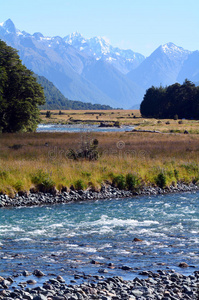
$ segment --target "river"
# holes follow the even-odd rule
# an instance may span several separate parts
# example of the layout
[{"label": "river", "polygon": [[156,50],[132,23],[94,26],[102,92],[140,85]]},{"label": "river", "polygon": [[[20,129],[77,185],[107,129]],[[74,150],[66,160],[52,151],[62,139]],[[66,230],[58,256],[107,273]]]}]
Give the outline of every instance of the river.
[{"label": "river", "polygon": [[125,125],[120,127],[99,127],[99,125],[78,124],[72,125],[68,125],[50,124],[40,124],[37,129],[37,132],[89,132],[121,132],[130,131],[135,127],[133,126],[129,126]]},{"label": "river", "polygon": [[[38,207],[0,208],[0,276],[19,274],[24,270],[33,271],[38,268],[46,274],[58,274],[63,276],[68,283],[77,274],[100,274],[101,269],[107,270],[104,276],[112,276],[119,275],[126,279],[131,279],[138,275],[141,270],[174,269],[185,274],[189,274],[199,269],[199,192],[191,193],[171,194],[155,196],[144,196],[127,199],[109,199]],[[179,262],[186,262],[190,267],[184,269],[178,268]],[[122,270],[122,266],[127,266],[133,269],[128,271]],[[135,242],[133,238],[138,238],[143,241]],[[92,260],[99,263],[91,264]],[[113,267],[108,267],[111,262]]]}]

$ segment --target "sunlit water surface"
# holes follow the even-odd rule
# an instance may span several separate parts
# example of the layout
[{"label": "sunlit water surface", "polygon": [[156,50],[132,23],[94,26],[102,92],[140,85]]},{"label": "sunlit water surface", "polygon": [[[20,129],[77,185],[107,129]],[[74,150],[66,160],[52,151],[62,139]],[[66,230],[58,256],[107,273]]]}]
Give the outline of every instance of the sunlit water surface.
[{"label": "sunlit water surface", "polygon": [[121,132],[130,131],[135,127],[131,126],[125,126],[125,125],[119,128],[117,127],[99,127],[99,125],[78,124],[70,125],[49,124],[40,124],[37,129],[37,132]]},{"label": "sunlit water surface", "polygon": [[[74,278],[74,274],[98,274],[99,269],[105,269],[109,272],[102,275],[107,276],[121,275],[126,279],[132,279],[142,270],[153,270],[171,268],[186,274],[192,273],[199,268],[199,193],[183,193],[157,196],[138,197],[127,199],[118,199],[83,202],[40,207],[0,209],[0,275],[5,276],[20,273],[24,270],[32,271],[38,269],[52,277],[50,274],[62,275],[68,282]],[[181,262],[189,263],[190,267],[182,270],[177,266]],[[131,271],[125,271],[120,268],[125,265],[133,268]],[[142,242],[133,242],[134,238],[142,239]],[[115,268],[109,268],[108,263],[113,263]],[[91,260],[97,261],[101,264],[91,264]]]}]

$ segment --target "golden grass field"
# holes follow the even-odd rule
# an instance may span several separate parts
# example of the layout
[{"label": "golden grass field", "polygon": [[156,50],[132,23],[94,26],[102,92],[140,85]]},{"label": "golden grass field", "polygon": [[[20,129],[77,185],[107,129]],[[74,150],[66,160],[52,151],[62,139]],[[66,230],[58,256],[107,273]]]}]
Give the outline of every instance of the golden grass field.
[{"label": "golden grass field", "polygon": [[[187,183],[199,181],[199,134],[167,133],[142,133],[138,132],[110,133],[99,133],[27,133],[5,134],[0,134],[0,192],[7,193],[12,196],[18,191],[22,190],[26,191],[33,187],[34,183],[33,179],[38,172],[43,171],[44,180],[48,180],[60,190],[64,186],[69,187],[80,179],[85,189],[90,185],[98,189],[101,183],[107,181],[112,182],[113,177],[121,174],[125,175],[129,173],[136,175],[140,180],[140,182],[148,185],[152,185],[156,183],[156,178],[159,173],[165,173],[167,185],[174,184],[178,181]],[[99,142],[98,150],[100,155],[98,161],[90,161],[86,159],[72,160],[67,157],[68,149],[80,149],[84,143],[91,141],[96,138]],[[159,123],[159,131],[165,131],[165,124]],[[137,117],[133,121],[145,123],[145,120]],[[190,127],[192,122],[195,131],[197,126],[196,121],[190,121]],[[86,118],[89,116],[83,112],[78,112]],[[149,124],[140,128],[153,128]],[[188,129],[184,122],[182,131]],[[149,123],[157,122],[157,120],[148,120]],[[123,123],[128,124],[128,118],[125,119]],[[171,124],[176,121],[170,120]]]}]

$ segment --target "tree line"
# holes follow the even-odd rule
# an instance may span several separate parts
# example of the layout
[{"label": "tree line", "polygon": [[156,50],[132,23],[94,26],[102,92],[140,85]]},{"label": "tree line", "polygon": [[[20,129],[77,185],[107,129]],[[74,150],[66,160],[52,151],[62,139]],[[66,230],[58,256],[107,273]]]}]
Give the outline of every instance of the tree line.
[{"label": "tree line", "polygon": [[45,99],[43,89],[37,81],[35,77],[32,72],[25,67],[22,63],[16,50],[9,46],[4,42],[0,39],[0,132],[35,131],[40,120],[39,115],[40,114],[38,106],[45,104]]},{"label": "tree line", "polygon": [[141,113],[143,117],[164,118],[172,118],[177,117],[181,119],[185,118],[186,119],[199,119],[199,87],[190,81],[186,79],[182,85],[178,83],[165,87],[160,86],[159,88],[153,86],[147,90],[145,94],[142,102],[140,108]]}]

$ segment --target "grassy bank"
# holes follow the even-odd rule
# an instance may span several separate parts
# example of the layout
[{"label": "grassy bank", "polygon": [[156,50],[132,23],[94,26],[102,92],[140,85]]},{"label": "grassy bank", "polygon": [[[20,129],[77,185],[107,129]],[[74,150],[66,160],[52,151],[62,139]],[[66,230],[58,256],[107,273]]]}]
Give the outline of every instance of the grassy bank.
[{"label": "grassy bank", "polygon": [[[4,134],[0,135],[0,192],[7,193],[12,196],[18,191],[34,188],[38,190],[47,190],[54,186],[59,190],[64,187],[69,188],[72,184],[76,188],[87,188],[89,185],[96,189],[104,182],[114,183],[116,187],[134,189],[144,184],[151,185],[158,185],[162,187],[181,181],[187,183],[199,181],[199,136],[195,134],[168,134],[134,133],[92,133],[87,134],[73,133],[37,133],[15,134]],[[99,156],[98,160],[78,159],[76,160],[68,158],[69,149],[75,150],[84,148],[85,143],[90,143],[95,139],[99,140],[98,149]]]}]

